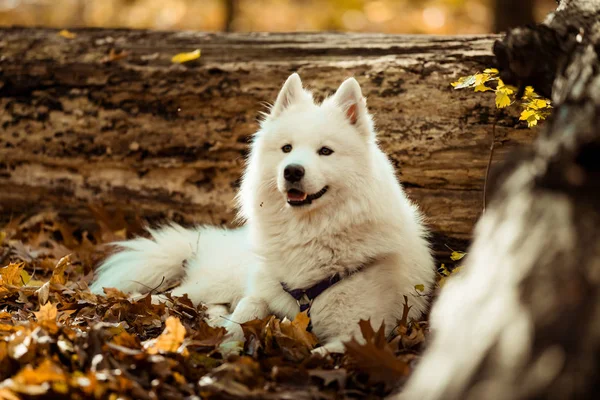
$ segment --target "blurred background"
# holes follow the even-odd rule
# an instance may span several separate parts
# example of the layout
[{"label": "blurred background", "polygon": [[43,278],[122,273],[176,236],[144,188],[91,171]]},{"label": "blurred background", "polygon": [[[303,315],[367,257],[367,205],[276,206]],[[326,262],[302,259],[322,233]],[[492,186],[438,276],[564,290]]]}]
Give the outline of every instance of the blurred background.
[{"label": "blurred background", "polygon": [[19,25],[23,26],[70,27],[120,27],[177,30],[226,31],[246,32],[251,31],[335,31],[444,34],[466,34],[499,32],[513,26],[542,21],[545,15],[556,7],[556,0],[0,0],[0,26]]}]

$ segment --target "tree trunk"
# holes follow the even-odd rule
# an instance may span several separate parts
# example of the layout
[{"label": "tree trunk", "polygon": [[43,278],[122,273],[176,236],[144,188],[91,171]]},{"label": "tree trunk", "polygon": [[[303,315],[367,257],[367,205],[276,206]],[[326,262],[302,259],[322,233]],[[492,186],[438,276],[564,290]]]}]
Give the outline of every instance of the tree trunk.
[{"label": "tree trunk", "polygon": [[493,10],[494,18],[494,32],[498,33],[505,32],[509,29],[535,23],[534,14],[534,0],[494,0],[494,6]]},{"label": "tree trunk", "polygon": [[238,0],[224,0],[225,16],[225,32],[234,32],[234,25],[238,12],[237,8],[238,6]]},{"label": "tree trunk", "polygon": [[[257,118],[265,102],[272,102],[286,77],[296,70],[319,98],[332,93],[345,77],[356,75],[375,115],[382,147],[392,158],[411,198],[422,207],[434,232],[437,249],[464,248],[482,208],[482,194],[493,122],[498,114],[496,159],[518,144],[529,143],[535,132],[523,127],[516,114],[496,113],[493,95],[453,90],[450,85],[456,78],[492,66],[492,37],[437,37],[347,34],[224,34],[87,29],[74,31],[78,36],[71,40],[57,35],[57,30],[8,28],[0,30],[0,219],[50,208],[56,209],[73,222],[91,229],[88,204],[101,202],[110,212],[118,209],[154,220],[168,218],[181,222],[228,223],[234,215],[233,200],[251,135],[257,128]],[[172,55],[201,48],[202,58],[184,65],[171,64]],[[111,50],[127,52],[125,58],[107,56]]]},{"label": "tree trunk", "polygon": [[[400,398],[430,400],[481,399],[596,399],[600,388],[600,206],[600,15],[600,3],[595,0],[563,1],[559,10],[548,19],[546,25],[513,31],[502,42],[510,63],[505,67],[514,70],[524,66],[512,64],[525,45],[557,46],[561,51],[552,93],[556,111],[530,152],[500,168],[493,200],[476,228],[474,242],[463,270],[444,287],[431,315],[433,340]],[[542,47],[539,53],[553,58],[557,48]],[[557,63],[556,58],[534,60],[538,65]],[[538,40],[551,37],[551,41]]]}]

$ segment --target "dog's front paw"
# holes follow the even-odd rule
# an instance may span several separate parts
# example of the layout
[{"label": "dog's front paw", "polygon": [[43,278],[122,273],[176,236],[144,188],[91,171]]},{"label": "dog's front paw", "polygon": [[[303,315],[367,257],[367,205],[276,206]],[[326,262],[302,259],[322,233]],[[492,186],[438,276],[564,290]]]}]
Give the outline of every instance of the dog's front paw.
[{"label": "dog's front paw", "polygon": [[324,357],[328,355],[329,353],[325,347],[323,346],[322,346],[312,350],[311,353],[317,355]]},{"label": "dog's front paw", "polygon": [[344,353],[345,351],[345,347],[342,341],[332,341],[334,342],[329,342],[322,346],[314,349],[312,351],[313,354],[317,354],[323,356],[325,356],[331,353]]},{"label": "dog's front paw", "polygon": [[242,328],[240,324],[233,322],[229,321],[223,325],[226,329],[228,333],[228,341],[235,341],[244,342],[245,337]]}]

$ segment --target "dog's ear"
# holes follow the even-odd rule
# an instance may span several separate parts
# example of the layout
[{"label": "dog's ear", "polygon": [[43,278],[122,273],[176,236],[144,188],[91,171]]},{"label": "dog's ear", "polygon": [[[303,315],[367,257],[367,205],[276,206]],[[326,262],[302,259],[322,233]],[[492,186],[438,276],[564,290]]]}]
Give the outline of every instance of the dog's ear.
[{"label": "dog's ear", "polygon": [[334,99],[337,105],[342,108],[349,122],[353,125],[357,126],[357,128],[368,126],[368,114],[366,106],[366,100],[363,98],[360,86],[356,79],[352,78],[347,78],[340,86],[334,95]]},{"label": "dog's ear", "polygon": [[312,98],[309,93],[304,90],[302,86],[302,82],[298,73],[294,73],[289,76],[278,95],[275,103],[268,117],[275,118],[281,114],[286,109],[292,105],[299,102],[305,101]]}]

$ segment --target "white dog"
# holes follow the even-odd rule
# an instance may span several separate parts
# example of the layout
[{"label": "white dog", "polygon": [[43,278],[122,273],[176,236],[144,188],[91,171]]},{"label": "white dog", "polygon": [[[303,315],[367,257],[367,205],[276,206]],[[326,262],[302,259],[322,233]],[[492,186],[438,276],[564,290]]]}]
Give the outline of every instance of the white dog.
[{"label": "white dog", "polygon": [[[418,209],[407,198],[395,175],[393,166],[378,146],[373,124],[357,81],[352,78],[346,80],[333,96],[318,105],[304,88],[298,74],[293,74],[287,80],[270,112],[264,119],[254,138],[238,198],[241,219],[245,221],[245,227],[231,230],[209,227],[189,229],[173,225],[150,231],[151,239],[141,238],[117,243],[123,250],[108,258],[100,267],[91,291],[101,293],[103,287],[114,287],[130,293],[147,291],[158,286],[165,280],[183,279],[183,283],[173,291],[174,296],[187,293],[193,303],[206,303],[213,323],[226,314],[222,322],[237,340],[243,338],[239,323],[273,314],[291,319],[301,310],[308,309],[314,332],[324,345],[319,352],[344,352],[343,342],[359,333],[359,319],[369,319],[375,328],[385,320],[388,334],[402,314],[405,294],[411,307],[410,317],[417,318],[426,310],[430,291],[435,279],[434,263]],[[417,292],[414,285],[424,285],[425,291]]]}]

